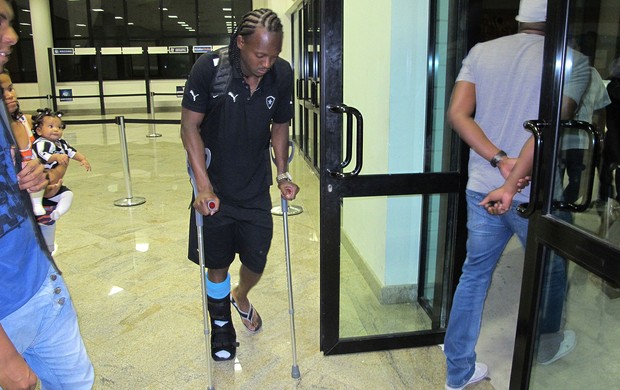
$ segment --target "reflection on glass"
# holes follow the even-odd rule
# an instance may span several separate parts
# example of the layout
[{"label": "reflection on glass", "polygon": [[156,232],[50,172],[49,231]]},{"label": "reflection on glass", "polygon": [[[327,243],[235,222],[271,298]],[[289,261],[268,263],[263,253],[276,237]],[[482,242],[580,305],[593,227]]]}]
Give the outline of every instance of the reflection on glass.
[{"label": "reflection on glass", "polygon": [[[432,320],[419,303],[417,294],[420,277],[422,257],[427,261],[427,271],[431,264],[438,264],[436,230],[434,235],[427,229],[428,237],[425,254],[421,255],[421,241],[418,237],[425,237],[427,234],[421,234],[422,224],[422,195],[362,198],[347,198],[343,200],[341,232],[341,270],[340,337],[351,337],[428,330],[432,329]],[[437,229],[440,212],[436,209],[428,214],[430,229]],[[432,278],[434,283],[435,274],[433,267]]]},{"label": "reflection on glass", "polygon": [[606,127],[605,139],[600,174],[600,200],[597,205],[602,216],[600,236],[613,244],[620,247],[620,222],[618,222],[620,215],[620,173],[618,169],[620,162],[620,57],[616,57],[611,65],[606,89],[611,102],[605,107]]},{"label": "reflection on glass", "polygon": [[[618,285],[600,278],[571,262],[568,271],[569,289],[568,287],[564,314],[562,320],[564,324],[562,342],[566,355],[550,364],[545,365],[538,363],[534,363],[529,389],[561,389],[618,388],[618,361],[620,357],[620,291]],[[539,343],[534,361],[539,362],[542,357],[541,347]],[[569,350],[570,342],[574,340],[573,349]]]},{"label": "reflection on glass", "polygon": [[[593,2],[587,5],[582,1],[575,1],[571,6],[568,36],[568,50],[565,71],[564,97],[562,107],[562,119],[583,121],[594,126],[600,135],[602,142],[596,149],[592,146],[585,132],[572,129],[560,128],[559,152],[554,193],[557,208],[571,213],[568,218],[560,217],[564,221],[620,247],[620,228],[614,225],[618,216],[618,187],[620,177],[615,174],[620,162],[620,54],[617,49],[618,31],[602,34],[596,23],[604,25],[609,18],[617,17],[620,11],[617,2]],[[583,211],[558,206],[557,202],[584,204]],[[592,9],[596,9],[597,17],[593,19]],[[587,193],[592,193],[592,198],[588,200]]]},{"label": "reflection on glass", "polygon": [[433,115],[429,118],[431,133],[427,136],[431,138],[427,144],[430,150],[426,150],[427,166],[430,172],[445,172],[450,170],[450,161],[449,156],[445,154],[443,150],[451,150],[451,141],[456,135],[445,122],[445,113],[455,78],[455,67],[454,48],[456,44],[456,38],[449,28],[449,17],[451,9],[449,0],[436,1],[436,12],[434,45],[432,64],[433,89],[432,94],[433,102]]}]

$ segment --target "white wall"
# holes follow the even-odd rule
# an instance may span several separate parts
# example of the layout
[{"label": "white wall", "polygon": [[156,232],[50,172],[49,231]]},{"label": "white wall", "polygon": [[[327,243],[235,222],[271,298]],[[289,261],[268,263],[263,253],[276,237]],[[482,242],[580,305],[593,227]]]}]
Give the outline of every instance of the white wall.
[{"label": "white wall", "polygon": [[[428,30],[428,1],[391,0],[378,8],[373,0],[345,0],[344,39],[344,103],[357,109],[363,114],[364,128],[364,160],[362,175],[423,172],[426,108],[426,90]],[[360,257],[382,287],[417,284],[420,245],[421,195],[347,199],[344,200],[342,230]],[[368,10],[372,10],[372,25],[369,25]]]}]

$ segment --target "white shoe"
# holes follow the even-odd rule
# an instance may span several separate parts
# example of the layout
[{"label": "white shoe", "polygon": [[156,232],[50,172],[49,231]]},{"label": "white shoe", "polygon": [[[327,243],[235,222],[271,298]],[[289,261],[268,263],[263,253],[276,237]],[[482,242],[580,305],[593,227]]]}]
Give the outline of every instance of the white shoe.
[{"label": "white shoe", "polygon": [[575,348],[576,344],[576,335],[574,331],[570,330],[564,330],[564,336],[563,340],[560,345],[558,350],[554,356],[548,360],[540,363],[542,365],[548,365],[558,360],[567,355]]},{"label": "white shoe", "polygon": [[489,372],[487,364],[475,362],[475,369],[474,373],[470,379],[466,383],[466,384],[461,387],[452,387],[446,384],[445,389],[448,390],[460,390],[471,384],[481,381],[487,377]]}]

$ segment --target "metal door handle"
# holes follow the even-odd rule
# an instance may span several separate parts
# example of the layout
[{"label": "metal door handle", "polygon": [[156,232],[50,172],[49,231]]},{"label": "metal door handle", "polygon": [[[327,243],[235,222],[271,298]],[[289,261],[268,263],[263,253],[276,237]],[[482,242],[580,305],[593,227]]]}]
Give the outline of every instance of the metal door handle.
[{"label": "metal door handle", "polygon": [[310,100],[313,106],[313,107],[317,108],[319,107],[318,98],[318,82],[314,80],[311,80],[310,91]]},{"label": "metal door handle", "polygon": [[304,81],[303,79],[297,79],[296,82],[296,92],[297,99],[302,100],[304,99],[303,89]]},{"label": "metal door handle", "polygon": [[[327,108],[330,112],[346,115],[347,117],[346,143],[345,156],[344,160],[333,170],[327,169],[328,173],[333,177],[341,179],[357,176],[360,172],[362,168],[363,158],[363,118],[359,110],[344,104],[340,104],[338,105],[328,105]],[[353,116],[356,120],[356,163],[355,167],[351,172],[345,173],[343,171],[350,163],[352,158],[353,144]]]}]

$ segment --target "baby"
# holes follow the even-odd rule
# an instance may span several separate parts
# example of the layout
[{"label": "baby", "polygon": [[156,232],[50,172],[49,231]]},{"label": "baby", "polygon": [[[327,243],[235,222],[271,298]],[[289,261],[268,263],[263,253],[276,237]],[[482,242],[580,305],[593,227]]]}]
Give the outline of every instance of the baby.
[{"label": "baby", "polygon": [[[67,166],[70,158],[77,161],[88,171],[92,169],[85,156],[69,145],[62,137],[65,126],[61,119],[64,113],[60,112],[52,112],[49,108],[37,110],[38,114],[33,118],[34,127],[37,137],[33,145],[34,150],[46,169],[54,169],[54,167],[61,165]],[[56,203],[55,209],[50,215],[51,220],[57,220],[68,211],[71,206],[73,194],[68,188],[63,185],[55,196],[48,199],[50,201]]]}]

